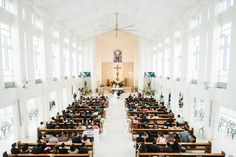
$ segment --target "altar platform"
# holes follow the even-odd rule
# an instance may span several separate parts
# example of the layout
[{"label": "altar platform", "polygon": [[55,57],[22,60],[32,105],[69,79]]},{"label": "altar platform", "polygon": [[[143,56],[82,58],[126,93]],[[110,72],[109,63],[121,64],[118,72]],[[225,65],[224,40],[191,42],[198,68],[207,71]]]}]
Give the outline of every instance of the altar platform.
[{"label": "altar platform", "polygon": [[130,86],[125,86],[120,88],[110,87],[105,86],[104,89],[104,93],[111,93],[113,88],[115,90],[117,90],[115,91],[123,89],[123,91],[127,93],[131,93],[132,91],[132,87]]},{"label": "altar platform", "polygon": [[120,87],[112,87],[111,90],[112,92],[116,92],[120,91],[124,92],[124,88]]}]

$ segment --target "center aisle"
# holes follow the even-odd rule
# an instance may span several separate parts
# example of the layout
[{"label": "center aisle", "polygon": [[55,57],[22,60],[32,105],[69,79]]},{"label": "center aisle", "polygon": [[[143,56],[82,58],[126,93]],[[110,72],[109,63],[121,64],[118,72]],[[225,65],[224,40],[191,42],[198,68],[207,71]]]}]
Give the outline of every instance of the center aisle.
[{"label": "center aisle", "polygon": [[134,157],[135,155],[133,143],[131,139],[131,135],[128,131],[128,125],[126,119],[126,113],[124,105],[125,99],[123,94],[119,100],[116,96],[111,96],[109,103],[109,107],[107,111],[107,117],[105,121],[104,128],[104,132],[100,135],[100,139],[95,143],[94,148],[94,157]]}]

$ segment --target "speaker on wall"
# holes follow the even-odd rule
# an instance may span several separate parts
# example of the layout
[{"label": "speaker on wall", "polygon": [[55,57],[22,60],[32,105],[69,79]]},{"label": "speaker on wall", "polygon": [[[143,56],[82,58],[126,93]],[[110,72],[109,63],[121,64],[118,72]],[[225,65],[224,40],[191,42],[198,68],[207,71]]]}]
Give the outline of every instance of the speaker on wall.
[{"label": "speaker on wall", "polygon": [[213,104],[213,100],[210,100],[209,113],[209,117],[208,126],[211,127],[212,123],[212,116]]},{"label": "speaker on wall", "polygon": [[17,103],[18,108],[19,122],[20,126],[22,126],[22,122],[21,113],[20,104],[20,100],[18,98]]}]

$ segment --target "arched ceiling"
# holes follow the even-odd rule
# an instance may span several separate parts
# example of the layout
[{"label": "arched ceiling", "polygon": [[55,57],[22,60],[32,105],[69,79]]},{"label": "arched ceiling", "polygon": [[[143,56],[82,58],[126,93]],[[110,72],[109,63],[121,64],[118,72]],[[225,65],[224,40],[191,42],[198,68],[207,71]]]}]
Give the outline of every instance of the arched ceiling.
[{"label": "arched ceiling", "polygon": [[118,13],[119,22],[119,26],[121,27],[134,24],[135,26],[131,29],[138,29],[138,32],[133,32],[134,34],[148,38],[153,40],[163,35],[163,32],[167,31],[169,27],[175,23],[185,14],[187,10],[197,6],[200,4],[201,0],[33,0],[34,5],[39,8],[46,10],[50,16],[58,22],[62,24],[71,34],[76,35],[77,38],[82,40],[105,32],[108,30],[114,29],[115,25],[115,13]]}]

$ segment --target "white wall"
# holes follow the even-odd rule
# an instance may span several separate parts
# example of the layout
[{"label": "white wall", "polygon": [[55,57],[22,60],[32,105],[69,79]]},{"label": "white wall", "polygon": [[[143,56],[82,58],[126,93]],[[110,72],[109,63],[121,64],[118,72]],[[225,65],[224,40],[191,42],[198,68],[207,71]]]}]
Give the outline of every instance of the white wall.
[{"label": "white wall", "polygon": [[97,81],[96,60],[96,43],[95,38],[91,38],[84,41],[83,42],[83,51],[82,49],[83,57],[83,71],[86,72],[91,72],[91,85],[92,93],[94,93],[96,88],[97,88]]},{"label": "white wall", "polygon": [[[18,134],[17,138],[23,138],[28,136],[28,125],[27,100],[34,98],[39,97],[40,107],[40,121],[49,119],[49,110],[48,105],[51,93],[55,91],[58,112],[60,111],[72,101],[72,93],[71,89],[73,85],[74,91],[77,91],[79,81],[78,76],[72,77],[71,73],[68,79],[64,80],[64,64],[63,60],[64,38],[66,36],[70,39],[69,50],[72,51],[79,53],[78,49],[73,47],[71,43],[75,42],[78,46],[79,42],[74,39],[76,38],[64,31],[63,27],[52,20],[48,14],[41,10],[34,7],[30,0],[12,0],[15,14],[14,14],[4,9],[0,8],[0,22],[9,25],[12,31],[13,47],[14,64],[14,82],[16,82],[17,87],[15,88],[5,89],[2,70],[2,55],[0,55],[0,100],[1,98],[0,109],[10,105],[14,105],[14,109],[16,126],[16,130]],[[43,42],[42,48],[43,58],[41,63],[42,67],[42,83],[38,84],[35,84],[34,73],[32,38],[33,35],[38,35]],[[51,27],[53,27],[59,31],[59,39],[60,66],[58,68],[60,72],[57,82],[53,80],[52,71],[52,60],[51,45],[54,41],[51,36]],[[33,14],[37,16],[43,24],[43,29],[37,29],[31,25],[32,21],[31,16]],[[26,32],[26,51],[24,48],[24,40],[23,33]],[[24,7],[26,19],[22,19],[22,10]],[[63,97],[63,89],[65,89],[66,94],[66,98]],[[23,86],[27,79],[28,83],[24,89]],[[22,127],[19,123],[19,118],[22,120]],[[21,114],[21,118],[18,111],[18,110],[20,107]],[[26,61],[29,66],[24,66]],[[77,74],[81,69],[77,69]],[[70,69],[73,67],[70,64]],[[1,49],[0,50],[0,54],[2,54]],[[18,102],[19,102],[19,108],[18,108]]]},{"label": "white wall", "polygon": [[139,90],[143,90],[144,72],[152,72],[153,70],[153,41],[143,38],[140,37],[139,41],[139,45],[138,62],[138,88]]},{"label": "white wall", "polygon": [[[97,71],[98,81],[102,83],[102,63],[105,62],[113,62],[113,52],[118,49],[122,51],[122,62],[129,62],[134,63],[134,68],[133,77],[135,81],[136,79],[137,81],[137,73],[138,67],[137,69],[138,61],[137,59],[138,55],[139,41],[139,37],[135,35],[127,34],[120,32],[117,37],[116,35],[115,37],[115,31],[110,31],[97,36],[96,39],[96,53],[97,55],[96,60],[98,65],[97,66]],[[136,87],[138,82],[134,81],[134,82],[134,86]]]},{"label": "white wall", "polygon": [[[198,122],[193,119],[193,101],[195,96],[199,100],[205,100],[205,121],[200,123],[200,125],[204,126],[205,132],[205,138],[213,140],[214,151],[218,152],[222,150],[226,152],[227,155],[232,155],[236,156],[236,152],[234,148],[236,141],[224,135],[219,134],[217,130],[219,115],[219,108],[222,106],[235,111],[236,113],[236,98],[235,100],[236,92],[236,69],[235,71],[236,63],[236,20],[236,5],[219,14],[217,12],[217,6],[219,6],[220,1],[216,0],[211,0],[207,1],[203,1],[200,5],[190,10],[167,32],[165,36],[158,41],[158,43],[165,43],[165,38],[170,37],[172,58],[171,59],[171,79],[167,80],[161,73],[162,78],[157,78],[158,86],[158,91],[163,93],[167,100],[170,91],[172,94],[172,103],[171,105],[172,109],[175,113],[179,113],[178,104],[178,93],[183,91],[184,97],[184,106],[182,115],[183,115],[185,119],[189,121],[191,126],[195,128],[195,132],[197,133],[199,128]],[[217,50],[215,31],[218,26],[228,22],[232,22],[230,63],[229,70],[228,89],[220,89],[215,87],[216,80],[216,65],[215,58]],[[198,84],[196,85],[190,83],[191,77],[191,63],[192,61],[190,56],[191,50],[190,46],[191,38],[196,35],[200,35],[200,60]],[[181,61],[181,81],[177,81],[173,76],[174,60],[173,56],[174,53],[173,46],[180,41],[183,45]],[[202,24],[194,30],[190,28],[190,22],[198,15],[202,15]],[[181,27],[183,28],[183,34],[176,40],[174,36],[176,30]],[[205,89],[204,82],[209,81],[210,89]],[[210,114],[210,106],[212,102],[212,117]],[[208,9],[210,14],[210,19],[208,19]],[[208,48],[207,47],[207,32],[208,34]],[[208,49],[208,54],[206,56],[206,50]]]}]

